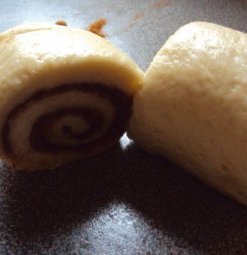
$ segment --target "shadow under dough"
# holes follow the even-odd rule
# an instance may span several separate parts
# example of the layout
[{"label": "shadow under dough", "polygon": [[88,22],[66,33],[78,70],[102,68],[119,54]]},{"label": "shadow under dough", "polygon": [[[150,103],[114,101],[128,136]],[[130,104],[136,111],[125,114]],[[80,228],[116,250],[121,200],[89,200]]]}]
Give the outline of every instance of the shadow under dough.
[{"label": "shadow under dough", "polygon": [[[49,171],[30,173],[12,173],[3,168],[0,170],[2,184],[0,189],[3,197],[2,208],[0,215],[1,223],[3,227],[1,232],[24,246],[28,243],[52,241],[62,233],[71,233],[78,223],[86,224],[94,222],[94,226],[86,231],[96,231],[101,228],[103,223],[95,218],[103,211],[110,216],[105,219],[113,224],[118,224],[118,219],[112,219],[111,212],[106,210],[112,204],[117,206],[116,201],[125,204],[127,208],[132,208],[138,213],[129,220],[135,221],[141,214],[143,224],[147,223],[151,226],[148,230],[143,228],[136,229],[133,241],[141,245],[146,237],[150,239],[148,250],[156,254],[167,245],[157,240],[157,229],[162,232],[164,236],[172,237],[177,246],[183,247],[185,244],[205,252],[218,251],[218,254],[238,254],[247,249],[247,212],[246,208],[215,192],[182,171],[174,165],[166,160],[146,153],[134,145],[130,145],[124,150],[117,146],[99,156],[70,164],[53,171]],[[126,246],[126,240],[133,240],[125,225],[121,225],[121,229],[113,228],[106,229],[112,235],[105,235],[100,237],[106,244],[110,242],[112,247],[105,246],[104,249],[120,250]],[[126,227],[126,236],[116,243],[109,237],[114,235],[120,237],[124,231]],[[89,246],[84,247],[86,251],[93,248],[92,242]],[[60,249],[69,245],[61,242]],[[99,237],[94,232],[95,242]],[[85,233],[83,238],[87,238]]]}]

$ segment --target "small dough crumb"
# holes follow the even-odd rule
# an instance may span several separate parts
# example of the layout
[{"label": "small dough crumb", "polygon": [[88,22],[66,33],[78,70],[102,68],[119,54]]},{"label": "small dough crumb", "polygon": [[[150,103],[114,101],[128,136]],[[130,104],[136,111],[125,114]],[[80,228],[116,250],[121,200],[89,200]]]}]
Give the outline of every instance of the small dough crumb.
[{"label": "small dough crumb", "polygon": [[92,32],[102,37],[106,37],[107,34],[102,31],[103,26],[105,26],[107,22],[107,20],[103,18],[101,18],[97,20],[90,24],[88,28],[88,31]]},{"label": "small dough crumb", "polygon": [[67,22],[63,20],[59,20],[55,22],[56,25],[67,26],[68,26]]}]

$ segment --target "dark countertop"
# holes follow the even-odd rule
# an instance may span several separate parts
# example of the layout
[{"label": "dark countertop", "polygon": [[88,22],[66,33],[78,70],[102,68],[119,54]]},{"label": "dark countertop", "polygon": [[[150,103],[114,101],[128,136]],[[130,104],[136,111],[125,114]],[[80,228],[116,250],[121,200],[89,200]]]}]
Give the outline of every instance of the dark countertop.
[{"label": "dark countertop", "polygon": [[[106,255],[167,255],[206,255],[210,254],[223,255],[247,255],[247,208],[210,189],[166,160],[146,153],[133,144],[126,146],[122,143],[97,157],[68,165],[56,170],[33,173],[12,173],[2,163],[0,171],[0,254],[47,255],[55,254]],[[84,1],[80,0],[56,1],[40,0],[39,2],[24,0],[20,1],[10,0],[0,7],[1,20],[0,29],[3,30],[23,22],[38,21],[54,22],[61,19],[66,20],[69,25],[84,28],[97,18],[105,17],[108,22],[104,30],[109,34],[108,39],[131,56],[144,69],[148,66],[152,58],[168,37],[182,25],[194,20],[203,20],[217,23],[247,32],[247,1],[225,0],[170,0]]]}]

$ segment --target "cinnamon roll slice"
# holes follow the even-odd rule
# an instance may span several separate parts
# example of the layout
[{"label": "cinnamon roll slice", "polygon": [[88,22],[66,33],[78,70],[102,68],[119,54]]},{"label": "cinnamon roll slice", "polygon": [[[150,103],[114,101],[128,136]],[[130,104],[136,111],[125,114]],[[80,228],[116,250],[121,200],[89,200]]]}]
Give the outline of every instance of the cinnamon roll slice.
[{"label": "cinnamon roll slice", "polygon": [[0,147],[0,156],[11,167],[18,170],[36,170],[53,168],[67,162],[83,158],[103,150],[114,144],[125,131],[131,113],[132,97],[139,88],[142,81],[142,73],[130,58],[114,47],[106,40],[90,32],[61,26],[42,24],[30,24],[17,27],[0,34],[0,128],[1,132]]}]

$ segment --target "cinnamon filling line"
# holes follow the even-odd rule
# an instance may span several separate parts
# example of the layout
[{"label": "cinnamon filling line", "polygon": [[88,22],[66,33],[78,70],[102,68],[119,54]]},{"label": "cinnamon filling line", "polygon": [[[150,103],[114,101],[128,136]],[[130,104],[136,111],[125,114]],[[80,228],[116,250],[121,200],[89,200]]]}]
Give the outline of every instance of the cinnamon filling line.
[{"label": "cinnamon filling line", "polygon": [[[37,118],[32,127],[29,138],[31,149],[37,151],[54,153],[70,151],[79,151],[83,153],[92,153],[96,147],[104,147],[110,144],[121,136],[125,130],[130,116],[132,104],[132,98],[117,88],[110,87],[99,83],[92,84],[88,83],[80,83],[78,84],[67,84],[54,88],[41,90],[37,91],[26,100],[15,107],[7,116],[2,131],[3,148],[6,154],[14,154],[12,145],[9,138],[12,127],[11,122],[17,118],[21,117],[22,112],[32,106],[33,103],[42,102],[43,99],[53,96],[58,96],[71,91],[76,91],[90,94],[96,96],[99,100],[102,98],[106,99],[115,109],[115,113],[108,129],[95,139],[87,142],[87,138],[93,135],[101,130],[105,122],[104,115],[100,112],[94,109],[84,106],[65,108],[61,108],[58,110],[43,114]],[[70,126],[64,125],[61,130],[63,134],[77,140],[77,143],[73,144],[61,144],[52,142],[49,136],[49,128],[57,121],[65,116],[73,116],[83,120],[90,127],[82,132],[75,133]]]}]

